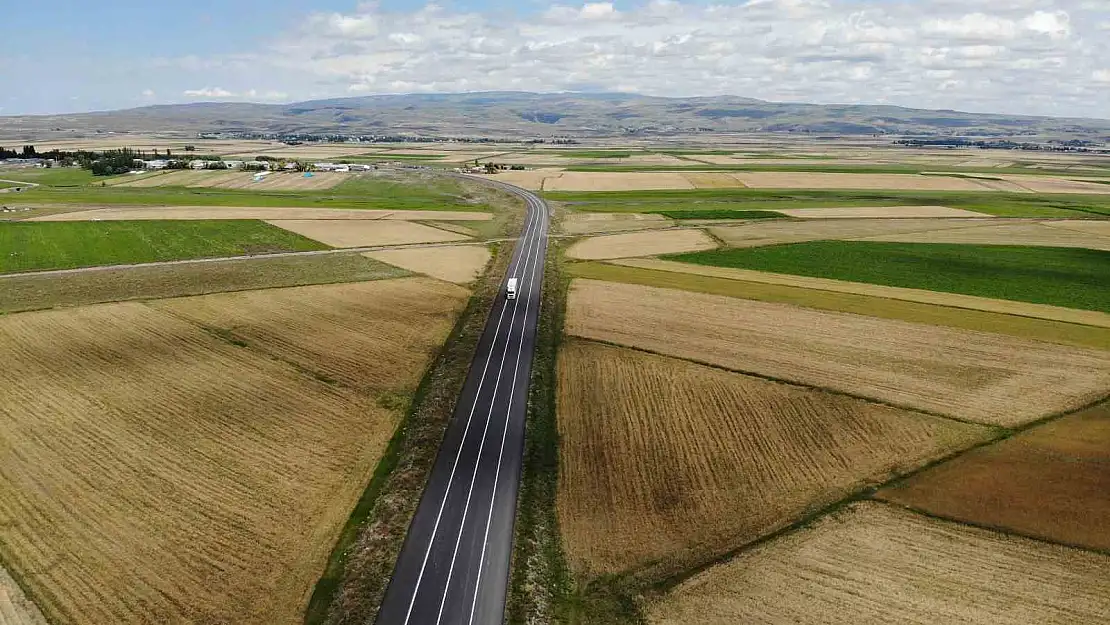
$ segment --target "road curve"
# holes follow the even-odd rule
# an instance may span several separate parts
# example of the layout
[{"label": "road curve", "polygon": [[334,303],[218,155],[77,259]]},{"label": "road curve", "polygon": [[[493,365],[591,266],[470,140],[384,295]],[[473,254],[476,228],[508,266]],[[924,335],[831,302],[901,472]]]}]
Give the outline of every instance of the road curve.
[{"label": "road curve", "polygon": [[[381,625],[500,625],[503,620],[523,451],[525,416],[543,280],[549,221],[547,207],[539,197],[516,187],[485,179],[481,181],[523,198],[528,206],[523,235],[518,239],[500,295],[494,302],[432,471],[397,562],[376,622]],[[510,276],[519,279],[518,298],[506,300],[504,283]]]}]

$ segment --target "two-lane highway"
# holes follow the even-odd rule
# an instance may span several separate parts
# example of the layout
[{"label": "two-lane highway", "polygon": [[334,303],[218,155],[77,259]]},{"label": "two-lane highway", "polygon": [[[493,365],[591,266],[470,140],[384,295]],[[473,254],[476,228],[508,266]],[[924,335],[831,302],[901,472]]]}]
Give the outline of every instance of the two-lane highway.
[{"label": "two-lane highway", "polygon": [[[462,391],[387,590],[377,621],[378,625],[499,625],[503,618],[523,449],[526,408],[542,287],[548,228],[547,206],[532,193],[501,183],[486,181],[527,201],[527,216],[523,235],[517,242],[499,297],[495,300]],[[510,276],[518,279],[518,297],[506,299],[504,284]]]}]

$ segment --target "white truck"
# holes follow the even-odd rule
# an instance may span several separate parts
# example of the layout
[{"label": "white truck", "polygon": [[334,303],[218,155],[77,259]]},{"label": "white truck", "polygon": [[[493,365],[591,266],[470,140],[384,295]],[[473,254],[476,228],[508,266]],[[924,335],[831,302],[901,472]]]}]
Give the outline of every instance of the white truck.
[{"label": "white truck", "polygon": [[518,287],[518,279],[514,277],[515,278],[509,278],[506,285],[506,298],[510,300],[516,299]]}]

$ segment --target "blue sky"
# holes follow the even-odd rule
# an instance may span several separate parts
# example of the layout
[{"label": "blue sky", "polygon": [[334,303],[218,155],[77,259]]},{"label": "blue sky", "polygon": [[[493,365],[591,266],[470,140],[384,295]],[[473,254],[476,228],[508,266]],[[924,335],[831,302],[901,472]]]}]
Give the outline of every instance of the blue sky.
[{"label": "blue sky", "polygon": [[986,3],[951,0],[622,0],[611,3],[486,0],[440,1],[437,7],[400,0],[185,0],[166,2],[130,0],[16,0],[6,3],[0,30],[0,115],[73,112],[203,100],[285,102],[316,98],[381,93],[514,89],[538,91],[572,90],[579,87],[675,96],[732,94],[780,101],[865,102],[1000,112],[1107,117],[1110,110],[1110,3],[1106,0],[992,0]]}]

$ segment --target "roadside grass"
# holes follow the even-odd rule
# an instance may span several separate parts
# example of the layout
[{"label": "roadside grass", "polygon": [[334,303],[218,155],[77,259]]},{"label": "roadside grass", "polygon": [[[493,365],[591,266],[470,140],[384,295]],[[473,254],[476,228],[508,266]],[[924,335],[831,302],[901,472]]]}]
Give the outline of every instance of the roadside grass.
[{"label": "roadside grass", "polygon": [[153,220],[149,221],[83,222],[16,222],[0,223],[0,273],[61,269],[118,264],[130,264],[211,257],[329,249],[326,245],[259,221],[250,220],[176,221]]},{"label": "roadside grass", "polygon": [[673,272],[627,267],[597,262],[577,262],[566,265],[565,271],[569,276],[668,288],[770,302],[786,303],[805,307],[971,330],[1003,334],[1061,344],[1110,350],[1110,329],[982,311],[949,307],[876,297]]},{"label": "roadside grass", "polygon": [[593,192],[546,192],[545,199],[565,203],[567,209],[585,212],[634,212],[752,210],[771,210],[795,208],[835,208],[865,206],[909,206],[940,205],[1005,217],[1050,218],[1087,218],[1110,217],[1110,195],[1034,194],[995,192],[956,192],[880,190],[770,190],[748,189],[696,189],[688,190]]},{"label": "roadside grass", "polygon": [[810,242],[738,249],[715,250],[674,255],[670,259],[696,264],[747,269],[962,294],[1091,310],[1110,312],[1110,252],[1080,248],[845,241],[814,241]]},{"label": "roadside grass", "polygon": [[389,279],[413,275],[408,271],[353,253],[264,258],[249,258],[201,263],[108,269],[76,273],[49,273],[21,276],[0,276],[0,314],[60,307],[133,300],[159,299],[236,291]]},{"label": "roadside grass", "polygon": [[[567,167],[567,171],[578,172],[652,172],[675,171],[752,171],[812,173],[908,174],[922,174],[926,172],[935,175],[962,174],[1022,174],[1052,176],[1076,176],[1075,170],[1026,167],[987,167],[981,168],[923,164],[919,165],[884,164],[880,165],[856,164],[819,164],[815,163],[779,164],[740,163],[721,165],[710,164],[690,165],[603,164],[578,164]],[[1110,177],[1110,170],[1083,172],[1093,177]]]}]

